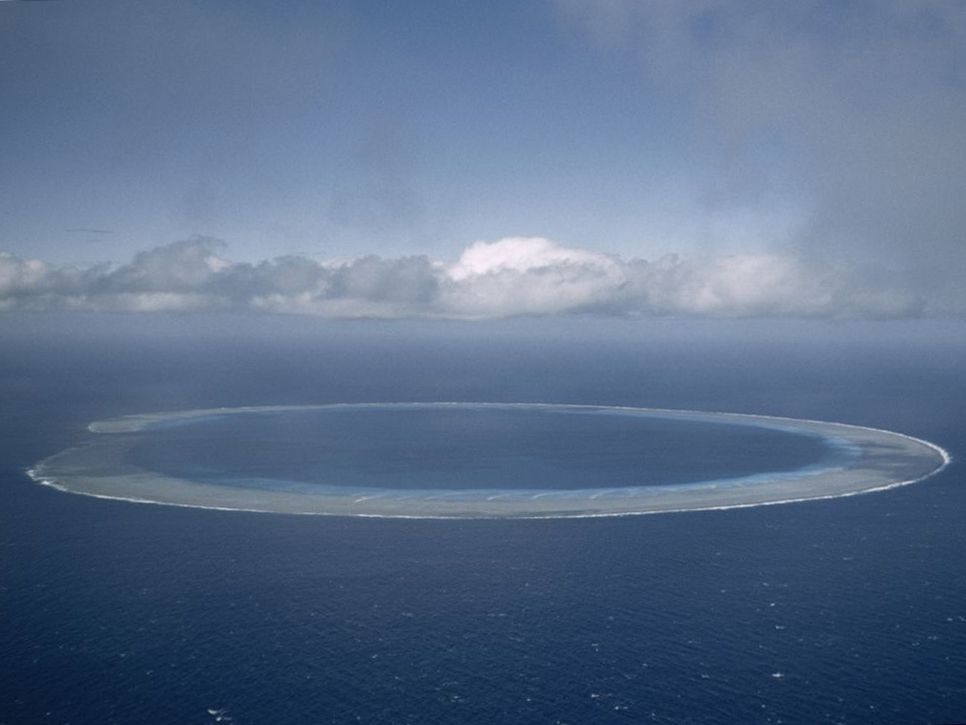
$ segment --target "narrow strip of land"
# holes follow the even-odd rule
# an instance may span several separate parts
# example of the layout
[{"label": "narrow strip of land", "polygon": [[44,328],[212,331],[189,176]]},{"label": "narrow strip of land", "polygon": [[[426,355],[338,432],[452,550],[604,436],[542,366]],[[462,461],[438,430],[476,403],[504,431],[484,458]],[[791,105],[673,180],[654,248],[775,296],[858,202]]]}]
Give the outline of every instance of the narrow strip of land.
[{"label": "narrow strip of land", "polygon": [[[741,414],[624,407],[518,403],[397,403],[254,407],[198,410],[137,415],[91,423],[92,443],[66,450],[40,462],[28,473],[37,481],[71,493],[137,502],[227,510],[324,515],[422,518],[539,518],[612,516],[745,507],[838,497],[883,490],[919,481],[937,472],[950,461],[947,452],[932,443],[895,432],[838,423]],[[419,408],[486,408],[587,412],[762,427],[824,438],[830,446],[848,450],[849,454],[834,465],[803,468],[803,470],[670,486],[635,486],[601,489],[559,490],[484,489],[431,491],[415,490],[344,489],[320,486],[315,490],[294,491],[220,485],[183,479],[134,467],[126,462],[125,454],[138,436],[149,435],[153,426],[183,423],[203,423],[207,417],[258,413],[391,406]]]}]

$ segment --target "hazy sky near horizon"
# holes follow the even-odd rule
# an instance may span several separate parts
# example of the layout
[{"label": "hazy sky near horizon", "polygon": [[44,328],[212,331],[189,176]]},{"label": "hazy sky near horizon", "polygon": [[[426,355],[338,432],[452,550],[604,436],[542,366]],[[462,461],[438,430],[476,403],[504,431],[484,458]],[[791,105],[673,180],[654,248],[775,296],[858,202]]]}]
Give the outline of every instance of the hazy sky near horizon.
[{"label": "hazy sky near horizon", "polygon": [[959,2],[633,2],[629,0],[562,0],[428,3],[208,1],[92,1],[0,2],[0,251],[0,309],[250,309],[338,316],[484,317],[574,312],[891,317],[966,313],[966,203],[966,4]]}]

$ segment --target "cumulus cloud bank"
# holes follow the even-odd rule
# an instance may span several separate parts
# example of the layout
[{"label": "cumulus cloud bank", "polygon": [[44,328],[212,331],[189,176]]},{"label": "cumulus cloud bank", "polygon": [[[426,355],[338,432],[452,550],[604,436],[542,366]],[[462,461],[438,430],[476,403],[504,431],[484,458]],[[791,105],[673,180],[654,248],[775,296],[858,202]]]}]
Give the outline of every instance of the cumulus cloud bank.
[{"label": "cumulus cloud bank", "polygon": [[128,264],[86,267],[60,266],[0,252],[0,311],[247,311],[314,315],[329,318],[393,318],[416,317],[470,319],[585,313],[627,316],[665,315],[837,317],[906,317],[930,312],[928,302],[908,292],[867,283],[845,268],[788,255],[761,253],[689,259],[670,254],[655,261],[628,259],[589,250],[561,246],[547,239],[517,237],[471,244],[453,263],[420,256],[387,258],[371,255],[350,260],[318,261],[302,256],[285,256],[254,263],[229,261],[221,241],[198,237],[140,252]]}]

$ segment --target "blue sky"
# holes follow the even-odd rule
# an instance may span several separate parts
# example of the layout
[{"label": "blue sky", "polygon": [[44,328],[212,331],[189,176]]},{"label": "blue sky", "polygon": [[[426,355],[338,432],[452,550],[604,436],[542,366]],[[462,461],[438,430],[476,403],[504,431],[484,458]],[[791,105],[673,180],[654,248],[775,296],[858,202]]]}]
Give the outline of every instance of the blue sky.
[{"label": "blue sky", "polygon": [[[135,253],[194,239],[196,260],[200,237],[224,241],[208,271],[290,255],[322,265],[375,254],[385,261],[421,256],[432,269],[455,264],[474,242],[493,245],[476,254],[480,276],[593,264],[597,277],[610,275],[600,254],[622,265],[609,285],[643,284],[626,264],[677,255],[689,265],[688,300],[654,304],[653,282],[635,310],[761,314],[776,304],[772,291],[735,304],[730,300],[755,277],[699,271],[793,265],[771,282],[813,297],[777,307],[793,314],[904,315],[961,313],[966,304],[957,280],[966,267],[966,213],[960,201],[966,175],[966,12],[960,2],[681,3],[614,0],[468,3],[149,2],[0,2],[0,185],[0,249],[19,292],[29,288],[36,309],[63,265],[130,264]],[[455,316],[568,311],[571,303],[504,306],[501,298],[490,304],[461,304]],[[579,297],[576,308],[626,309],[609,294]],[[127,292],[179,292],[154,281]],[[43,259],[43,285],[23,262]],[[506,295],[509,282],[470,295]],[[834,300],[861,287],[863,300]],[[362,304],[350,316],[382,313]],[[558,285],[548,295],[577,300]],[[816,284],[829,298],[816,306]]]}]

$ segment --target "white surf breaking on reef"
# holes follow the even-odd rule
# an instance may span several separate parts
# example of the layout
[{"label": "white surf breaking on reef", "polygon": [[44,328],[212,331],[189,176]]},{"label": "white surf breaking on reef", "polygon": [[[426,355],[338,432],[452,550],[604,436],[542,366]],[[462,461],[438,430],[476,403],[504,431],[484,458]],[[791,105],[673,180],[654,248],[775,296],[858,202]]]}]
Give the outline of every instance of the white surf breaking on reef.
[{"label": "white surf breaking on reef", "polygon": [[321,487],[318,493],[237,489],[180,479],[147,471],[127,471],[116,476],[77,468],[78,451],[89,453],[99,444],[64,451],[40,462],[26,473],[36,482],[63,491],[105,499],[216,510],[382,518],[442,519],[461,518],[589,518],[732,509],[830,499],[888,490],[920,481],[946,468],[952,457],[938,445],[901,433],[849,424],[748,414],[572,404],[438,402],[434,403],[342,403],[304,406],[269,406],[205,409],[134,415],[91,423],[88,430],[109,440],[119,434],[148,432],[155,426],[197,422],[228,415],[357,409],[411,408],[416,409],[490,409],[596,413],[750,426],[821,437],[830,447],[850,450],[851,467],[807,466],[798,470],[665,486],[633,486],[587,489],[516,490],[495,488],[433,491],[414,489],[384,490]]}]

